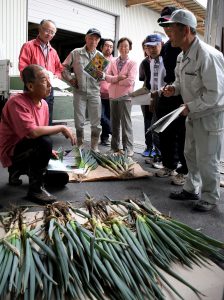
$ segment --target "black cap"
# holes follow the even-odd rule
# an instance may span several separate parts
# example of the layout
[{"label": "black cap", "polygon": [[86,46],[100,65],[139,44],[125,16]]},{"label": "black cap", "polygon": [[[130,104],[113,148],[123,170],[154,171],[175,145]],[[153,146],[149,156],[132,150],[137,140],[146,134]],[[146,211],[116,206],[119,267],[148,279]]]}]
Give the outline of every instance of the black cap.
[{"label": "black cap", "polygon": [[87,35],[94,35],[94,34],[98,36],[100,37],[98,38],[101,38],[101,34],[99,30],[95,28],[92,28],[88,30],[86,34]]},{"label": "black cap", "polygon": [[172,13],[176,10],[178,9],[174,6],[167,6],[165,7],[164,7],[160,14],[161,16],[157,21],[158,23],[167,21],[169,20]]}]

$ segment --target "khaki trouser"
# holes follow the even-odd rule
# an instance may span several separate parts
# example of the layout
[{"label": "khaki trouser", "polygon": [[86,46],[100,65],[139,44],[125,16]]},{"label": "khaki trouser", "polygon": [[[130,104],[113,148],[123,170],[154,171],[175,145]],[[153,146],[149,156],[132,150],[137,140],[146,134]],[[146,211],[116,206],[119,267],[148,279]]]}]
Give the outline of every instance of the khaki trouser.
[{"label": "khaki trouser", "polygon": [[74,113],[75,125],[77,136],[78,139],[83,140],[84,138],[84,128],[85,122],[86,108],[88,111],[88,116],[90,120],[91,130],[91,136],[94,136],[94,138],[99,138],[101,130],[100,120],[101,118],[101,102],[100,95],[96,94],[80,93],[74,92],[74,101],[73,99],[74,107]]},{"label": "khaki trouser", "polygon": [[218,112],[202,118],[194,120],[190,120],[187,117],[186,124],[185,156],[189,172],[188,174],[183,189],[192,193],[198,193],[201,187],[201,199],[210,203],[213,204],[220,200],[220,176],[219,165],[221,154],[221,149],[223,137],[223,130],[224,116],[224,112]]},{"label": "khaki trouser", "polygon": [[132,106],[131,101],[127,100],[110,100],[111,125],[112,131],[111,148],[115,151],[119,150],[120,142],[120,125],[122,129],[122,140],[123,150],[127,150],[129,152],[133,151],[133,134],[131,116],[131,110]]}]

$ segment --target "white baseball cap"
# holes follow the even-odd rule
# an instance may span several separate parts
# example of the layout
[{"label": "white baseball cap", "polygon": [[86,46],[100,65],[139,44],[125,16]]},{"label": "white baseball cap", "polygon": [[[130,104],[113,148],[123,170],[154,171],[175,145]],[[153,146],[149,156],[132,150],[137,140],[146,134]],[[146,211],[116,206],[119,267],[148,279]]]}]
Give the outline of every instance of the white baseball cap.
[{"label": "white baseball cap", "polygon": [[169,21],[161,22],[158,24],[163,27],[167,27],[171,24],[178,23],[188,26],[192,28],[196,28],[197,26],[197,20],[194,14],[191,12],[187,10],[183,9],[180,9],[176,10],[172,13]]}]

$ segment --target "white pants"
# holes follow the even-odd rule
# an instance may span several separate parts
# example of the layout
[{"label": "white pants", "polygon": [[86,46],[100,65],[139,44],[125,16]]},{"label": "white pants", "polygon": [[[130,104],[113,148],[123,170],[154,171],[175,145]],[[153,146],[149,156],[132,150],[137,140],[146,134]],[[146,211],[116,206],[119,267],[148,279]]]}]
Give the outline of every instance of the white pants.
[{"label": "white pants", "polygon": [[183,189],[191,193],[199,193],[201,188],[201,199],[210,203],[213,204],[220,200],[220,176],[219,165],[221,154],[221,149],[223,137],[224,113],[222,112],[218,112],[202,118],[194,120],[187,118],[186,125],[185,156],[189,172],[188,174]]}]

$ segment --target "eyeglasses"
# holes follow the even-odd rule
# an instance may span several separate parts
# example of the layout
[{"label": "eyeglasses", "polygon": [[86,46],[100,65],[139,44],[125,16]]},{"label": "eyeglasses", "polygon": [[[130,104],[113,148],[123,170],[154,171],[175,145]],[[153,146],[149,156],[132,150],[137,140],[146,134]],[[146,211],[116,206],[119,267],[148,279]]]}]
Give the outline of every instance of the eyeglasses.
[{"label": "eyeglasses", "polygon": [[53,36],[57,33],[56,32],[45,28],[43,26],[42,28],[44,32],[45,33],[50,35]]}]

